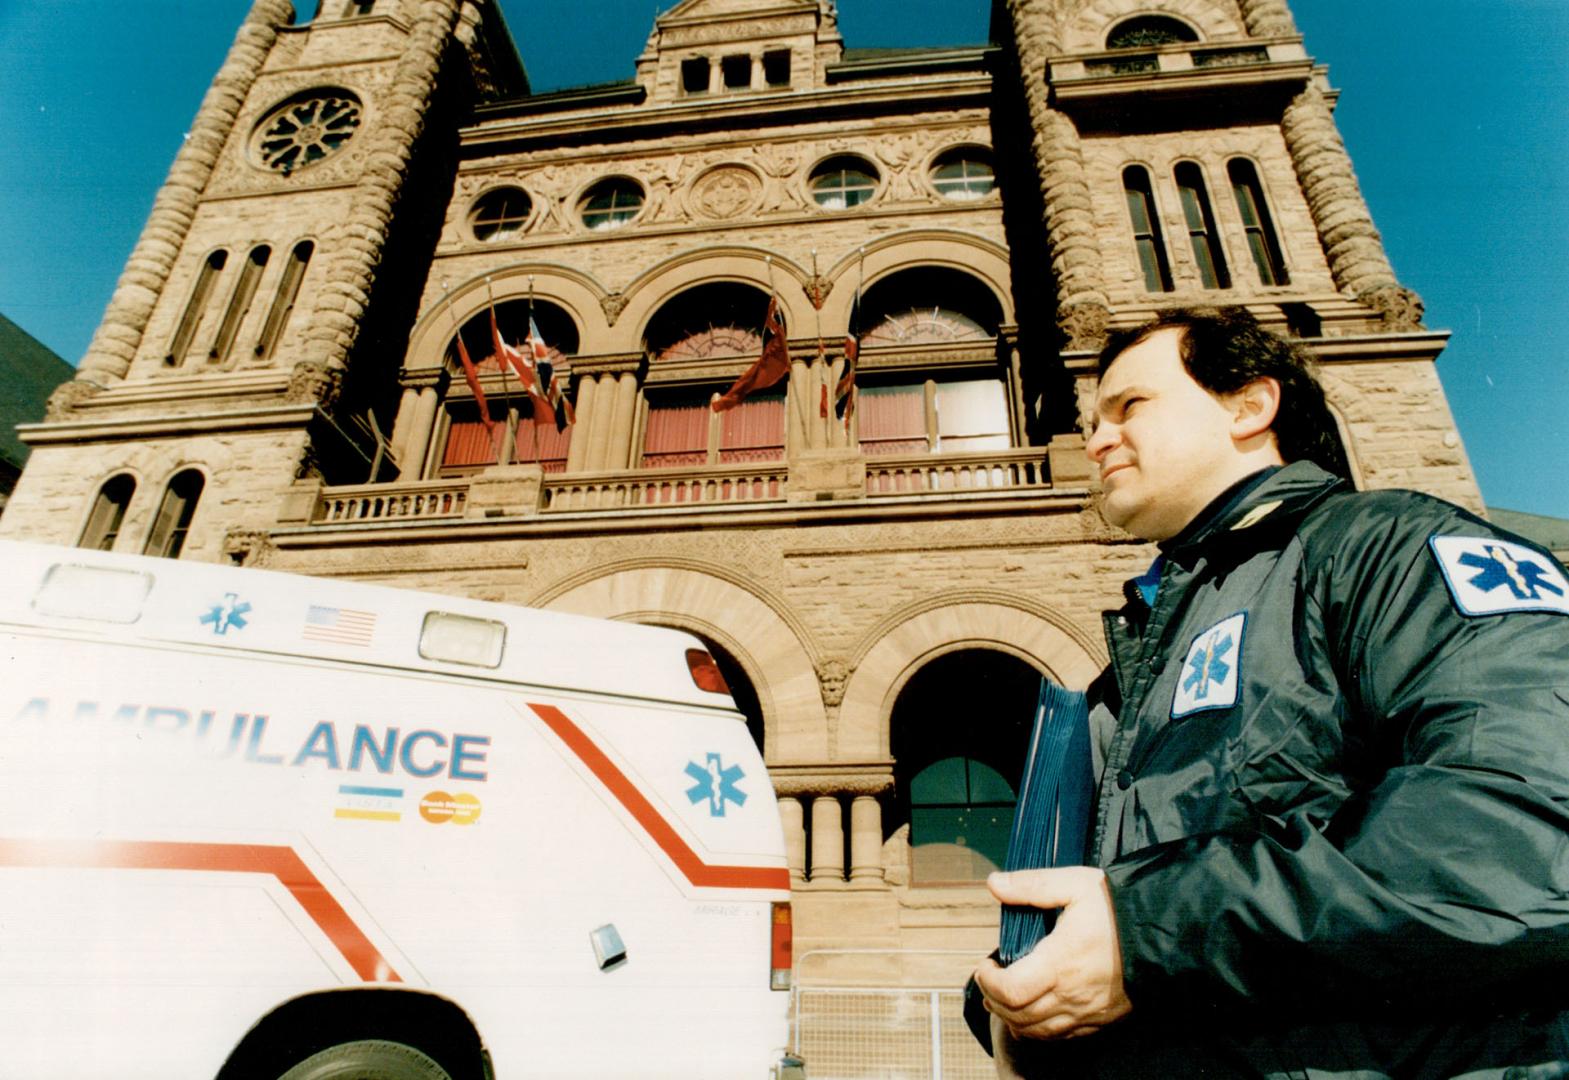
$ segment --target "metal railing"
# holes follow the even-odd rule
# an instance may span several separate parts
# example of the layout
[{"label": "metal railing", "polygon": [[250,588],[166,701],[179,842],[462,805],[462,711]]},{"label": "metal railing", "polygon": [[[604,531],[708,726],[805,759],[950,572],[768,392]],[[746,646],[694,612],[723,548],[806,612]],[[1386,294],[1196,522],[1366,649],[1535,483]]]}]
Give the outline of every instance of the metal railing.
[{"label": "metal railing", "polygon": [[963,1019],[963,992],[961,986],[866,986],[818,984],[808,971],[810,959],[831,954],[893,960],[951,957],[969,965],[978,958],[973,954],[934,950],[825,950],[806,952],[797,960],[797,983],[792,993],[792,1024],[794,1051],[804,1060],[810,1080],[992,1080],[996,1074],[992,1060],[977,1043]]},{"label": "metal railing", "polygon": [[870,457],[866,458],[866,482],[868,496],[900,495],[1014,488],[1050,488],[1051,480],[1043,449],[1038,446],[1010,450]]},{"label": "metal railing", "polygon": [[566,511],[675,505],[783,501],[787,490],[787,468],[784,462],[758,463],[751,462],[590,474],[546,475],[542,498],[544,511]]}]

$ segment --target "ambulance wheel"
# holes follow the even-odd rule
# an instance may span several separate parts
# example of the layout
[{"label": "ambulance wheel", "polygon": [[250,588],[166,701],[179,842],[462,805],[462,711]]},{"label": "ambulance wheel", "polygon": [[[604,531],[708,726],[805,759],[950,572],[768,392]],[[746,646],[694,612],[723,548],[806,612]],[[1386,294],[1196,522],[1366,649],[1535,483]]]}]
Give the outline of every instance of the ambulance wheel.
[{"label": "ambulance wheel", "polygon": [[415,1048],[399,1043],[381,1040],[362,1040],[335,1045],[319,1052],[300,1062],[284,1073],[280,1080],[452,1080],[451,1075],[434,1060]]}]

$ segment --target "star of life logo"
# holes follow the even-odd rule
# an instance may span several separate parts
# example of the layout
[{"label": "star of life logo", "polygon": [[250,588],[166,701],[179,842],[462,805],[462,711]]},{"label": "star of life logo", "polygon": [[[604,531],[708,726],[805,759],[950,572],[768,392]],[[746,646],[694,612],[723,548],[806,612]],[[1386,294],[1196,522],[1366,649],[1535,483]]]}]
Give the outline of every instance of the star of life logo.
[{"label": "star of life logo", "polygon": [[686,791],[691,804],[707,802],[710,815],[715,817],[724,816],[727,802],[733,802],[737,807],[744,806],[747,796],[736,784],[744,775],[743,770],[735,764],[724,768],[720,753],[707,753],[705,765],[689,761],[684,772],[696,782]]},{"label": "star of life logo", "polygon": [[1229,708],[1237,703],[1246,612],[1239,612],[1204,630],[1195,637],[1184,660],[1175,691],[1170,715],[1174,719],[1207,710]]},{"label": "star of life logo", "polygon": [[199,619],[200,624],[211,624],[214,635],[225,635],[229,629],[243,630],[248,622],[246,615],[251,609],[250,602],[240,601],[236,593],[226,593],[222,601],[214,604]]},{"label": "star of life logo", "polygon": [[1545,611],[1569,614],[1569,581],[1554,560],[1523,545],[1491,537],[1433,536],[1428,542],[1438,561],[1455,606],[1465,615],[1476,616],[1518,611]]}]

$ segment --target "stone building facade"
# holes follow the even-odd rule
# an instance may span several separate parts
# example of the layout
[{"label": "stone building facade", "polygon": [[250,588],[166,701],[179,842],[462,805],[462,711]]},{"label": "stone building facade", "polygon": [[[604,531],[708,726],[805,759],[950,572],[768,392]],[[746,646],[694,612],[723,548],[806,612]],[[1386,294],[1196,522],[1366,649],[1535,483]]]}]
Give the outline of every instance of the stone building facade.
[{"label": "stone building facade", "polygon": [[[996,911],[980,882],[1004,834],[1038,678],[1082,688],[1106,661],[1098,621],[1151,551],[1102,523],[1082,447],[1095,350],[1107,332],[1177,303],[1239,303],[1316,350],[1360,485],[1418,487],[1479,510],[1481,501],[1433,367],[1447,335],[1423,328],[1420,303],[1391,270],[1332,119],[1336,93],[1305,49],[1284,0],[997,0],[990,48],[856,50],[842,41],[830,0],[686,0],[657,18],[631,81],[533,96],[494,0],[329,0],[311,23],[295,22],[287,0],[257,0],[201,108],[76,378],[54,394],[47,420],[23,429],[33,453],[0,526],[1,535],[337,576],[683,628],[713,645],[765,754],[781,804],[796,890],[797,950],[817,980],[952,985],[995,938]],[[525,396],[491,356],[490,312],[514,345],[536,324],[576,411],[566,432],[529,417]],[[726,413],[708,407],[757,356],[771,296],[789,337],[789,379]],[[832,406],[852,322],[862,339],[855,410],[843,421]],[[485,425],[455,349],[461,332],[497,427]]]}]

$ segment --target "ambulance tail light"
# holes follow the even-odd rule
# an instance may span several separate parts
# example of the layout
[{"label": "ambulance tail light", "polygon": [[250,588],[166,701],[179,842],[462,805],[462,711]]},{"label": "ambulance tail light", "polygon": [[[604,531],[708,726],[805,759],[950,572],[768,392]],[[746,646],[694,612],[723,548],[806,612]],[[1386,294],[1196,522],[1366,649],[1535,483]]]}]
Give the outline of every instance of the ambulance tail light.
[{"label": "ambulance tail light", "polygon": [[791,904],[787,902],[774,902],[772,906],[770,952],[771,956],[770,989],[789,991],[792,985],[793,938]]},{"label": "ambulance tail light", "polygon": [[712,655],[703,649],[689,648],[685,654],[691,676],[696,686],[703,691],[728,695],[730,690]]}]

